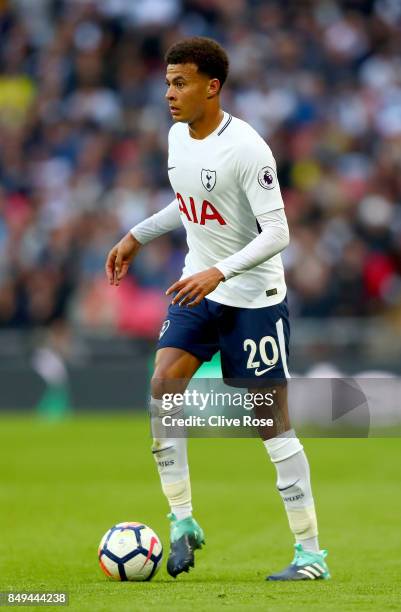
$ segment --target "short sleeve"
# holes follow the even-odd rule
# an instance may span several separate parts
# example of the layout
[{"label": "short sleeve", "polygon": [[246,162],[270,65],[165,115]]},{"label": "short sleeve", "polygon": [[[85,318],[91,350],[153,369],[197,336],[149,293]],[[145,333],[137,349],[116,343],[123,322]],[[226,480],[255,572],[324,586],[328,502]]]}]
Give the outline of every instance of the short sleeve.
[{"label": "short sleeve", "polygon": [[270,147],[255,133],[242,142],[239,151],[239,155],[237,159],[237,174],[240,186],[247,198],[251,208],[255,216],[270,212],[284,207],[284,205],[277,176],[276,164]]}]

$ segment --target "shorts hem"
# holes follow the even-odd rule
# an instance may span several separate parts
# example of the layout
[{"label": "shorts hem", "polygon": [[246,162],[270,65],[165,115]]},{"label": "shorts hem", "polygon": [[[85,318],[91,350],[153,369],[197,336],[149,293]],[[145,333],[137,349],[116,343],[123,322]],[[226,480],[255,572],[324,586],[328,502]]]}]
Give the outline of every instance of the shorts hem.
[{"label": "shorts hem", "polygon": [[167,348],[175,348],[180,349],[190,354],[203,362],[210,362],[213,357],[215,353],[206,356],[193,350],[189,350],[187,346],[178,342],[172,342],[165,345],[156,345],[156,351],[160,349]]},{"label": "shorts hem", "polygon": [[261,387],[284,386],[288,386],[288,380],[283,373],[283,376],[269,377],[254,379],[252,379],[246,376],[240,376],[236,377],[232,376],[223,376],[223,382],[228,386],[239,388],[257,388]]}]

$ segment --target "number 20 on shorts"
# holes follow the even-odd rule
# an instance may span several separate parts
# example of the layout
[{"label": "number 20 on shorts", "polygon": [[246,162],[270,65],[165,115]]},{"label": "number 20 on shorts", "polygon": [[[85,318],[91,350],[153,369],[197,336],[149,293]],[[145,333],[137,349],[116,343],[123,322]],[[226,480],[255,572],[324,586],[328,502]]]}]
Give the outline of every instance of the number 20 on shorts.
[{"label": "number 20 on shorts", "polygon": [[[285,346],[285,342],[282,319],[280,318],[276,323],[276,327],[278,342],[277,344],[275,337],[270,335],[263,336],[259,341],[259,346],[253,339],[249,338],[245,339],[243,343],[243,350],[249,353],[246,368],[254,371],[255,376],[260,376],[269,371],[275,367],[281,354],[284,373],[288,379],[290,377],[287,366]],[[265,367],[261,369],[261,362]]]}]

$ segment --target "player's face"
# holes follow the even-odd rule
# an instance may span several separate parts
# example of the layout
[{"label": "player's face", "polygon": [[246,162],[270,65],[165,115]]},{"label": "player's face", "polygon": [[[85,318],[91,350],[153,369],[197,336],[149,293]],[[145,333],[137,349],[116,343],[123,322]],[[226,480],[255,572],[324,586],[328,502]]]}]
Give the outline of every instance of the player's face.
[{"label": "player's face", "polygon": [[189,63],[184,64],[170,64],[167,66],[166,79],[167,91],[165,96],[168,103],[173,120],[177,122],[193,123],[203,115],[207,99],[210,98],[211,86],[213,87],[215,79],[211,80],[208,76],[198,72],[198,68],[195,64]]}]

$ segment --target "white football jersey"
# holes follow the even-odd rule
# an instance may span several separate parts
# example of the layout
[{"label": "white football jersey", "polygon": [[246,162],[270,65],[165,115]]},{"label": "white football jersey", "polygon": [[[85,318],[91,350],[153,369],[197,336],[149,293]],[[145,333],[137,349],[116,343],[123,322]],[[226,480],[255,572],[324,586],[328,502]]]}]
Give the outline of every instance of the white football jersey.
[{"label": "white football jersey", "polygon": [[[276,164],[270,148],[249,124],[224,112],[224,118],[216,130],[205,138],[198,140],[190,137],[188,125],[184,123],[174,123],[169,133],[168,174],[178,202],[182,221],[187,233],[188,254],[186,255],[182,278],[204,270],[242,249],[259,234],[256,216],[284,207],[276,173]],[[282,261],[279,254],[261,264],[221,283],[207,298],[220,303],[236,307],[259,308],[279,303],[285,298],[286,290]]]}]

